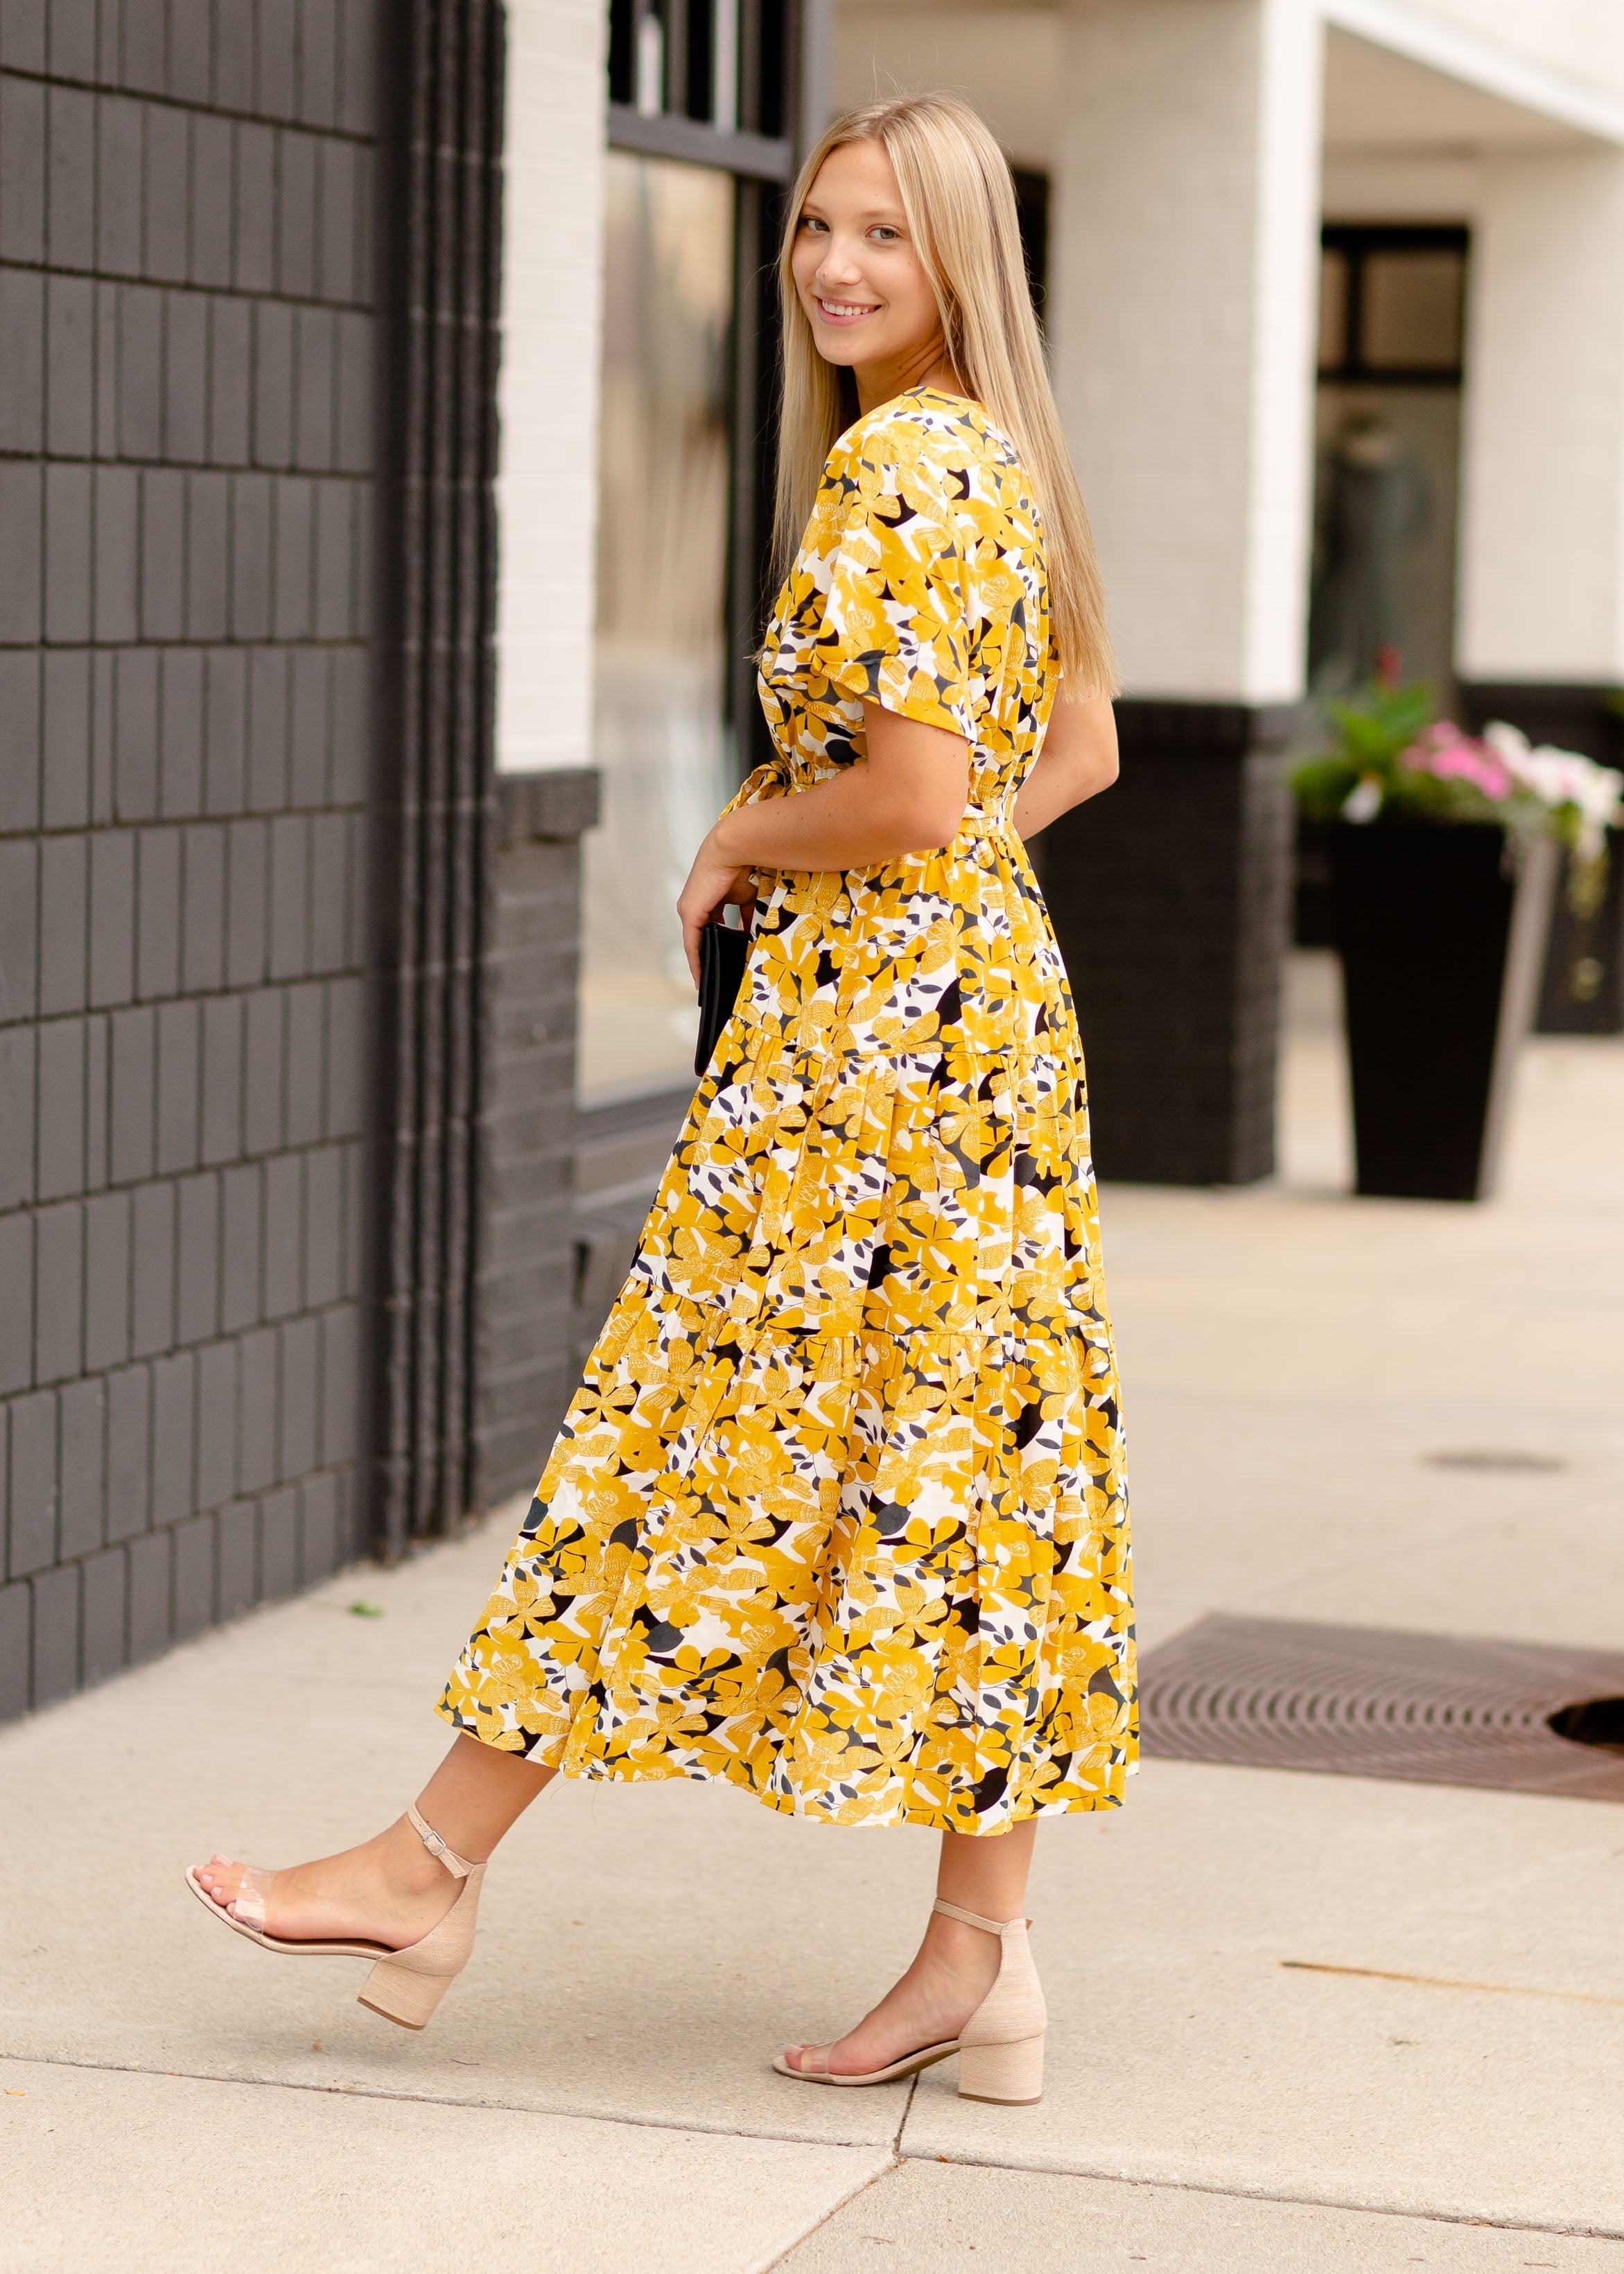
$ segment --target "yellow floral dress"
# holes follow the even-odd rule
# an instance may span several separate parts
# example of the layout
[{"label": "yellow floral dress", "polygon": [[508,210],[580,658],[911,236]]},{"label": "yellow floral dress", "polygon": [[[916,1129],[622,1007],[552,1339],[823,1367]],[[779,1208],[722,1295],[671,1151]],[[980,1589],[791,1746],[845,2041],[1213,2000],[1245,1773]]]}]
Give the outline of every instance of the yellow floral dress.
[{"label": "yellow floral dress", "polygon": [[725,1778],[778,1809],[838,1824],[901,1823],[995,1834],[1034,1812],[1117,1805],[1137,1747],[1129,1554],[1116,1370],[1101,1271],[1081,1059],[1072,1005],[1047,915],[1010,815],[1056,695],[1041,530],[1012,447],[973,402],[921,388],[860,419],[832,450],[808,532],[766,636],[759,688],[778,755],[744,786],[741,801],[794,793],[862,756],[862,698],[967,739],[971,804],[953,845],[857,872],[782,874],[762,902],[746,980],[659,1187],[629,1276],[593,1352],[518,1540],[438,1708],[458,1730],[584,1778]]}]

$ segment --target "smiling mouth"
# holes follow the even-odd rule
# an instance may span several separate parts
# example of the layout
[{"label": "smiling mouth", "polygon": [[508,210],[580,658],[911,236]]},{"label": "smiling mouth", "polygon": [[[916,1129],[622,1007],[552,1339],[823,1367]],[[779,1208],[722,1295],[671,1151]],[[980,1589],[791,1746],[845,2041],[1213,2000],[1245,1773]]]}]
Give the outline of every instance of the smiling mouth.
[{"label": "smiling mouth", "polygon": [[846,303],[815,296],[820,314],[825,321],[838,325],[847,325],[878,312],[876,304]]}]

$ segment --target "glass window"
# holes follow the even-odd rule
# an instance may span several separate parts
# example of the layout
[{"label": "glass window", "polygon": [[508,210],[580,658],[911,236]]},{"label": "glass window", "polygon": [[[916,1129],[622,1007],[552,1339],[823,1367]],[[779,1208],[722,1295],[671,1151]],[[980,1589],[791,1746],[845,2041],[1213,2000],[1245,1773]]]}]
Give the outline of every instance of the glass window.
[{"label": "glass window", "polygon": [[583,1103],[670,1086],[690,1075],[697,1014],[673,906],[695,850],[736,779],[726,717],[726,549],[729,501],[727,350],[732,313],[734,182],[723,171],[613,149],[607,155],[606,261],[601,413],[594,758],[603,773],[603,822],[586,842],[580,1083]]},{"label": "glass window", "polygon": [[1363,279],[1363,360],[1371,369],[1453,370],[1460,362],[1464,264],[1461,254],[1449,250],[1372,251],[1365,258]]}]

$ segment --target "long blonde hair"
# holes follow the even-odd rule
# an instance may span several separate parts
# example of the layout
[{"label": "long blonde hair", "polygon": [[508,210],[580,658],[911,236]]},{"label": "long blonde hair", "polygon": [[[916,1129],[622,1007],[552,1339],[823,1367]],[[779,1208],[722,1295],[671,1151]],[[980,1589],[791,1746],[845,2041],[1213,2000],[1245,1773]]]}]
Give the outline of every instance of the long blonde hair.
[{"label": "long blonde hair", "polygon": [[1117,683],[1093,539],[1050,388],[1025,267],[1013,186],[1006,160],[987,126],[967,104],[948,94],[931,94],[877,102],[834,122],[808,154],[793,185],[779,258],[783,389],[776,479],[775,556],[780,576],[786,573],[809,516],[829,452],[853,417],[838,371],[820,356],[793,282],[792,259],[804,204],[821,166],[835,149],[862,139],[878,141],[891,158],[911,237],[936,298],[949,363],[967,392],[1011,439],[1034,486],[1044,524],[1051,617],[1062,672],[1074,689],[1115,693]]}]

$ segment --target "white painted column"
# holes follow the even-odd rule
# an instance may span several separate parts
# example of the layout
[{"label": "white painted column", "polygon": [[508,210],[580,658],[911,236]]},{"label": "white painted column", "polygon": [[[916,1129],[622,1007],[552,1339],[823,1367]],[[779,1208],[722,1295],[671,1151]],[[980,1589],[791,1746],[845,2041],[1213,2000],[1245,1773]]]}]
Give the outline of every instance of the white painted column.
[{"label": "white painted column", "polygon": [[1483,167],[1470,272],[1457,669],[1463,680],[1604,684],[1624,680],[1624,150],[1595,145],[1580,149],[1496,157]]},{"label": "white painted column", "polygon": [[1312,491],[1322,34],[1312,0],[1072,0],[1068,18],[1049,280],[1056,395],[1098,539],[1127,695],[1255,703],[1291,700],[1302,692]]},{"label": "white painted column", "polygon": [[500,384],[498,659],[496,764],[500,772],[578,766],[590,762],[597,501],[597,448],[602,300],[606,10],[598,0],[508,0],[503,272],[503,347]]}]

